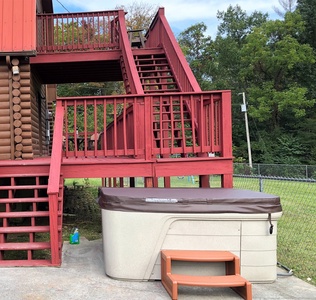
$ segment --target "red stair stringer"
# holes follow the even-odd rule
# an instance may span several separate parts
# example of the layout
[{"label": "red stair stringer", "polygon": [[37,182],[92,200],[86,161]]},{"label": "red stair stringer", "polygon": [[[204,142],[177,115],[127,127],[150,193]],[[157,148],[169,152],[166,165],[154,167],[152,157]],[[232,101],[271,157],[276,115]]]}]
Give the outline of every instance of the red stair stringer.
[{"label": "red stair stringer", "polygon": [[143,89],[139,77],[136,67],[131,47],[129,40],[125,23],[125,16],[124,11],[119,11],[119,26],[120,43],[120,47],[122,51],[121,64],[122,72],[124,83],[126,89],[126,93],[139,94],[143,94]]}]

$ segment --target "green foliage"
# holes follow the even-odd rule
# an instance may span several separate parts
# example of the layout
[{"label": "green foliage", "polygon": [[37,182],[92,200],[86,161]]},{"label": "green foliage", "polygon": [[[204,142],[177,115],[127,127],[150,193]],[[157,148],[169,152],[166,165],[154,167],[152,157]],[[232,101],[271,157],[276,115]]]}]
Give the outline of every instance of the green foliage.
[{"label": "green foliage", "polygon": [[88,83],[77,83],[59,84],[57,87],[57,95],[60,97],[83,96],[97,96],[108,95],[121,94],[125,94],[125,91],[122,82],[90,82]]},{"label": "green foliage", "polygon": [[289,164],[287,165],[294,164],[300,164],[300,158],[303,152],[302,150],[302,146],[297,138],[292,136],[292,135],[283,134],[283,135],[277,138],[277,143],[275,157],[275,162],[281,164]]},{"label": "green foliage", "polygon": [[316,8],[315,1],[313,0],[297,0],[297,9],[301,15],[304,22],[305,28],[304,32],[301,35],[301,40],[306,43],[310,44],[315,50],[316,48],[316,17],[315,19],[316,13]]},{"label": "green foliage", "polygon": [[140,2],[135,1],[131,3],[126,5],[120,5],[116,6],[116,9],[122,9],[129,13],[125,16],[125,18],[127,30],[137,30],[142,29],[147,30],[149,27],[158,9],[158,5],[151,4],[148,2],[144,2],[140,1]]},{"label": "green foliage", "polygon": [[[73,132],[75,127],[77,127],[79,132],[84,132],[84,119],[87,118],[87,128],[88,132],[94,132],[95,126],[98,132],[102,132],[104,128],[104,109],[103,105],[87,105],[86,110],[86,117],[84,114],[85,109],[83,105],[77,106],[76,117],[73,107],[67,107],[67,125],[69,129],[69,132]],[[124,94],[122,82],[113,82],[99,83],[93,82],[91,83],[78,83],[62,84],[58,85],[57,91],[58,97],[83,96],[96,96],[118,94]],[[121,112],[121,108],[118,104],[116,113],[114,109],[113,105],[107,105],[106,110],[107,111],[106,118],[106,124],[112,123],[114,116],[115,112],[118,116]],[[97,114],[97,126],[95,123],[94,114],[95,109]]]},{"label": "green foliage", "polygon": [[101,221],[101,214],[99,206],[96,201],[98,195],[97,188],[89,188],[85,187],[83,188],[66,188],[64,192],[64,213],[72,217],[71,221],[84,222],[97,220],[95,221]]},{"label": "green foliage", "polygon": [[246,11],[243,11],[239,5],[234,6],[230,5],[226,11],[217,11],[217,18],[222,21],[218,27],[218,36],[227,37],[235,41],[241,45],[243,41],[247,36],[255,27],[259,26],[264,23],[267,19],[268,15],[260,12],[254,11],[249,17],[246,13]]},{"label": "green foliage", "polygon": [[299,43],[297,36],[304,30],[302,19],[298,13],[286,13],[284,21],[278,20],[272,21],[268,21],[261,26],[254,29],[252,33],[247,36],[246,42],[242,50],[242,58],[245,67],[240,73],[248,83],[248,91],[251,102],[251,106],[249,112],[252,116],[260,121],[267,121],[271,123],[274,129],[280,125],[280,121],[283,113],[287,111],[293,114],[294,119],[298,119],[304,117],[307,109],[313,106],[316,101],[306,98],[307,89],[299,85],[293,77],[292,71],[296,65],[301,64],[314,63],[315,60],[312,49],[309,45]]},{"label": "green foliage", "polygon": [[179,35],[178,40],[179,44],[189,63],[191,68],[197,79],[201,84],[203,90],[204,84],[206,89],[207,87],[206,82],[209,80],[208,71],[210,67],[210,63],[212,59],[212,41],[210,36],[204,36],[207,28],[203,22],[191,26],[186,30]]},{"label": "green foliage", "polygon": [[[316,150],[313,131],[307,124],[312,124],[311,112],[315,106],[316,88],[313,83],[316,79],[315,54],[311,46],[306,43],[302,43],[304,37],[306,42],[306,16],[315,10],[309,24],[314,24],[316,9],[312,8],[302,16],[294,10],[295,4],[291,1],[279,1],[284,10],[281,20],[269,20],[268,15],[260,12],[255,12],[249,15],[238,6],[229,6],[226,11],[221,11],[216,14],[220,22],[215,40],[205,35],[207,29],[203,23],[190,27],[181,34],[180,43],[202,88],[213,89],[232,89],[233,133],[234,156],[240,158],[247,157],[247,148],[243,116],[240,111],[241,92],[246,92],[252,149],[254,162],[277,163],[275,162],[291,163],[310,162],[314,161]],[[300,10],[310,6],[312,1],[298,1]],[[293,148],[289,152],[287,141],[293,142]],[[295,144],[299,144],[300,154],[296,152]],[[309,123],[305,122],[308,117]]]},{"label": "green foliage", "polygon": [[[69,240],[69,235],[74,227],[78,227],[81,236],[86,238],[89,240],[101,239],[102,235],[102,229],[101,210],[96,200],[98,196],[98,190],[96,187],[92,188],[70,188],[66,187],[64,193],[64,202],[63,235],[63,239],[67,241]],[[79,179],[77,183],[82,183]]]}]

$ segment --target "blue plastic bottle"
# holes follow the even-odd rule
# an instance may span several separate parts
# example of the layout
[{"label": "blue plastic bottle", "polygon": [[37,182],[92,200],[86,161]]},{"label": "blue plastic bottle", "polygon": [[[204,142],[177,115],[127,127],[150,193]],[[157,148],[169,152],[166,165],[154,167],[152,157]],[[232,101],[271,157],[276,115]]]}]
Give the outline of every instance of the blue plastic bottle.
[{"label": "blue plastic bottle", "polygon": [[71,235],[70,233],[70,244],[79,244],[80,242],[80,235],[78,229],[79,228],[75,228],[72,231]]}]

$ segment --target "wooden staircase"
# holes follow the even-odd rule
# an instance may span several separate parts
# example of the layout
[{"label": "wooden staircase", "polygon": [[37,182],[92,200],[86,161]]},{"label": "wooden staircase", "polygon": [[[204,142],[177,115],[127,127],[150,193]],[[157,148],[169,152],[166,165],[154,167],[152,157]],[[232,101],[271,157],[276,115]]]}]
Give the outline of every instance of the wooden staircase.
[{"label": "wooden staircase", "polygon": [[[49,200],[47,193],[48,183],[48,174],[23,174],[23,170],[20,175],[15,174],[2,176],[0,178],[0,266],[46,266],[51,265],[51,250]],[[58,200],[58,234],[60,254],[61,255],[62,236],[61,232],[62,228],[62,206],[63,182],[61,179],[60,184],[60,190]]]},{"label": "wooden staircase", "polygon": [[[189,135],[188,132],[192,131],[192,122],[191,113],[188,108],[185,102],[179,98],[175,97],[172,99],[165,99],[163,102],[158,99],[153,104],[153,131],[154,141],[158,148],[161,147],[177,148],[184,147],[191,143],[194,139],[194,136]],[[159,118],[161,114],[164,118]]]},{"label": "wooden staircase", "polygon": [[[247,300],[252,300],[252,290],[251,283],[249,282],[240,275],[240,262],[239,257],[228,251],[210,251],[188,250],[161,250],[161,280],[163,285],[173,300],[178,300],[178,285],[192,286],[213,287],[227,287],[231,288],[242,297]],[[201,262],[214,262],[212,263],[225,262],[226,275],[222,276],[197,276],[177,274],[172,273],[172,261]]]},{"label": "wooden staircase", "polygon": [[175,92],[179,92],[180,90],[165,53],[152,51],[148,49],[146,54],[138,54],[134,55],[134,59],[139,76],[145,94],[146,93],[154,93]]}]

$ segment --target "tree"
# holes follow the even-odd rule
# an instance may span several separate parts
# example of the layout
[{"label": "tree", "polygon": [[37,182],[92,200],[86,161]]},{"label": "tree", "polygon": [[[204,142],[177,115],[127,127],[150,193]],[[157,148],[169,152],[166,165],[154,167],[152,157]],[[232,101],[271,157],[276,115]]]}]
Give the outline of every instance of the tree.
[{"label": "tree", "polygon": [[[298,11],[293,13],[287,12],[283,20],[268,21],[261,26],[254,29],[252,33],[247,36],[245,44],[242,49],[242,62],[245,67],[240,71],[240,75],[247,84],[247,90],[249,106],[249,114],[257,123],[257,129],[260,135],[265,137],[264,143],[268,145],[272,143],[274,147],[266,147],[270,153],[263,154],[264,149],[260,150],[257,146],[258,151],[253,157],[267,157],[275,159],[269,162],[285,162],[285,158],[281,159],[285,154],[289,156],[288,162],[298,163],[298,158],[305,157],[298,154],[298,150],[289,151],[290,147],[287,145],[291,143],[302,146],[303,142],[300,138],[297,124],[305,122],[307,113],[315,105],[315,100],[308,96],[308,87],[298,80],[297,69],[304,66],[314,64],[315,60],[313,50],[309,45],[299,43],[300,34],[304,31],[304,23]],[[291,158],[289,155],[290,151],[292,154]],[[298,145],[295,149],[299,149]]]},{"label": "tree", "polygon": [[218,28],[216,39],[212,41],[211,37],[206,35],[207,26],[203,23],[199,23],[189,27],[179,35],[178,41],[202,89],[242,89],[242,84],[237,76],[240,69],[240,51],[246,37],[255,27],[260,25],[265,22],[267,18],[267,14],[263,14],[255,11],[249,16],[243,11],[239,5],[233,6],[230,5],[226,11],[218,11],[217,16],[221,22]]},{"label": "tree", "polygon": [[127,12],[128,12],[125,18],[127,30],[133,30],[140,29],[147,30],[149,27],[158,9],[158,6],[147,2],[133,2],[133,3],[126,5],[122,5],[116,6],[116,9],[122,9]]},{"label": "tree", "polygon": [[281,17],[284,17],[286,12],[294,12],[297,0],[278,0],[279,3],[283,10],[283,11],[279,8],[275,6],[273,7],[275,12]]},{"label": "tree", "polygon": [[[241,58],[241,50],[245,42],[246,37],[253,31],[255,27],[259,26],[267,21],[267,15],[256,11],[249,15],[238,5],[234,6],[234,7],[230,5],[226,11],[220,11],[216,14],[221,24],[218,27],[218,32],[215,40],[213,44],[213,58],[210,70],[212,72],[213,86],[215,88],[226,89],[230,89],[234,90],[238,93],[245,90],[245,84],[238,76],[240,69],[243,69]],[[239,99],[234,96],[233,100],[239,101]]]},{"label": "tree", "polygon": [[265,22],[266,22],[268,15],[260,12],[254,11],[251,15],[247,15],[246,11],[242,10],[239,5],[234,6],[230,5],[226,11],[217,11],[217,18],[222,21],[218,27],[218,32],[217,36],[228,37],[238,43],[238,44],[242,44],[245,38],[255,27],[259,26]]},{"label": "tree", "polygon": [[297,9],[301,15],[304,22],[305,22],[305,26],[306,30],[301,34],[302,40],[303,42],[308,43],[315,49],[316,49],[316,1],[314,0],[297,0]]},{"label": "tree", "polygon": [[247,38],[247,40],[242,50],[242,58],[246,67],[241,71],[241,75],[249,85],[248,92],[252,100],[250,114],[261,122],[266,121],[270,125],[270,129],[274,130],[281,125],[280,122],[288,114],[292,115],[295,119],[299,119],[305,116],[306,110],[314,105],[315,101],[306,98],[307,88],[301,85],[295,80],[295,76],[292,72],[298,64],[311,64],[315,62],[312,48],[308,45],[299,43],[298,39],[300,32],[304,30],[304,23],[298,13],[287,13],[284,20],[269,21],[254,30]]},{"label": "tree", "polygon": [[187,29],[179,34],[178,39],[179,44],[186,58],[189,63],[192,70],[202,89],[207,89],[209,85],[207,81],[210,81],[209,74],[210,63],[212,60],[212,41],[210,36],[205,36],[205,33],[208,27],[202,22],[191,26]]}]

